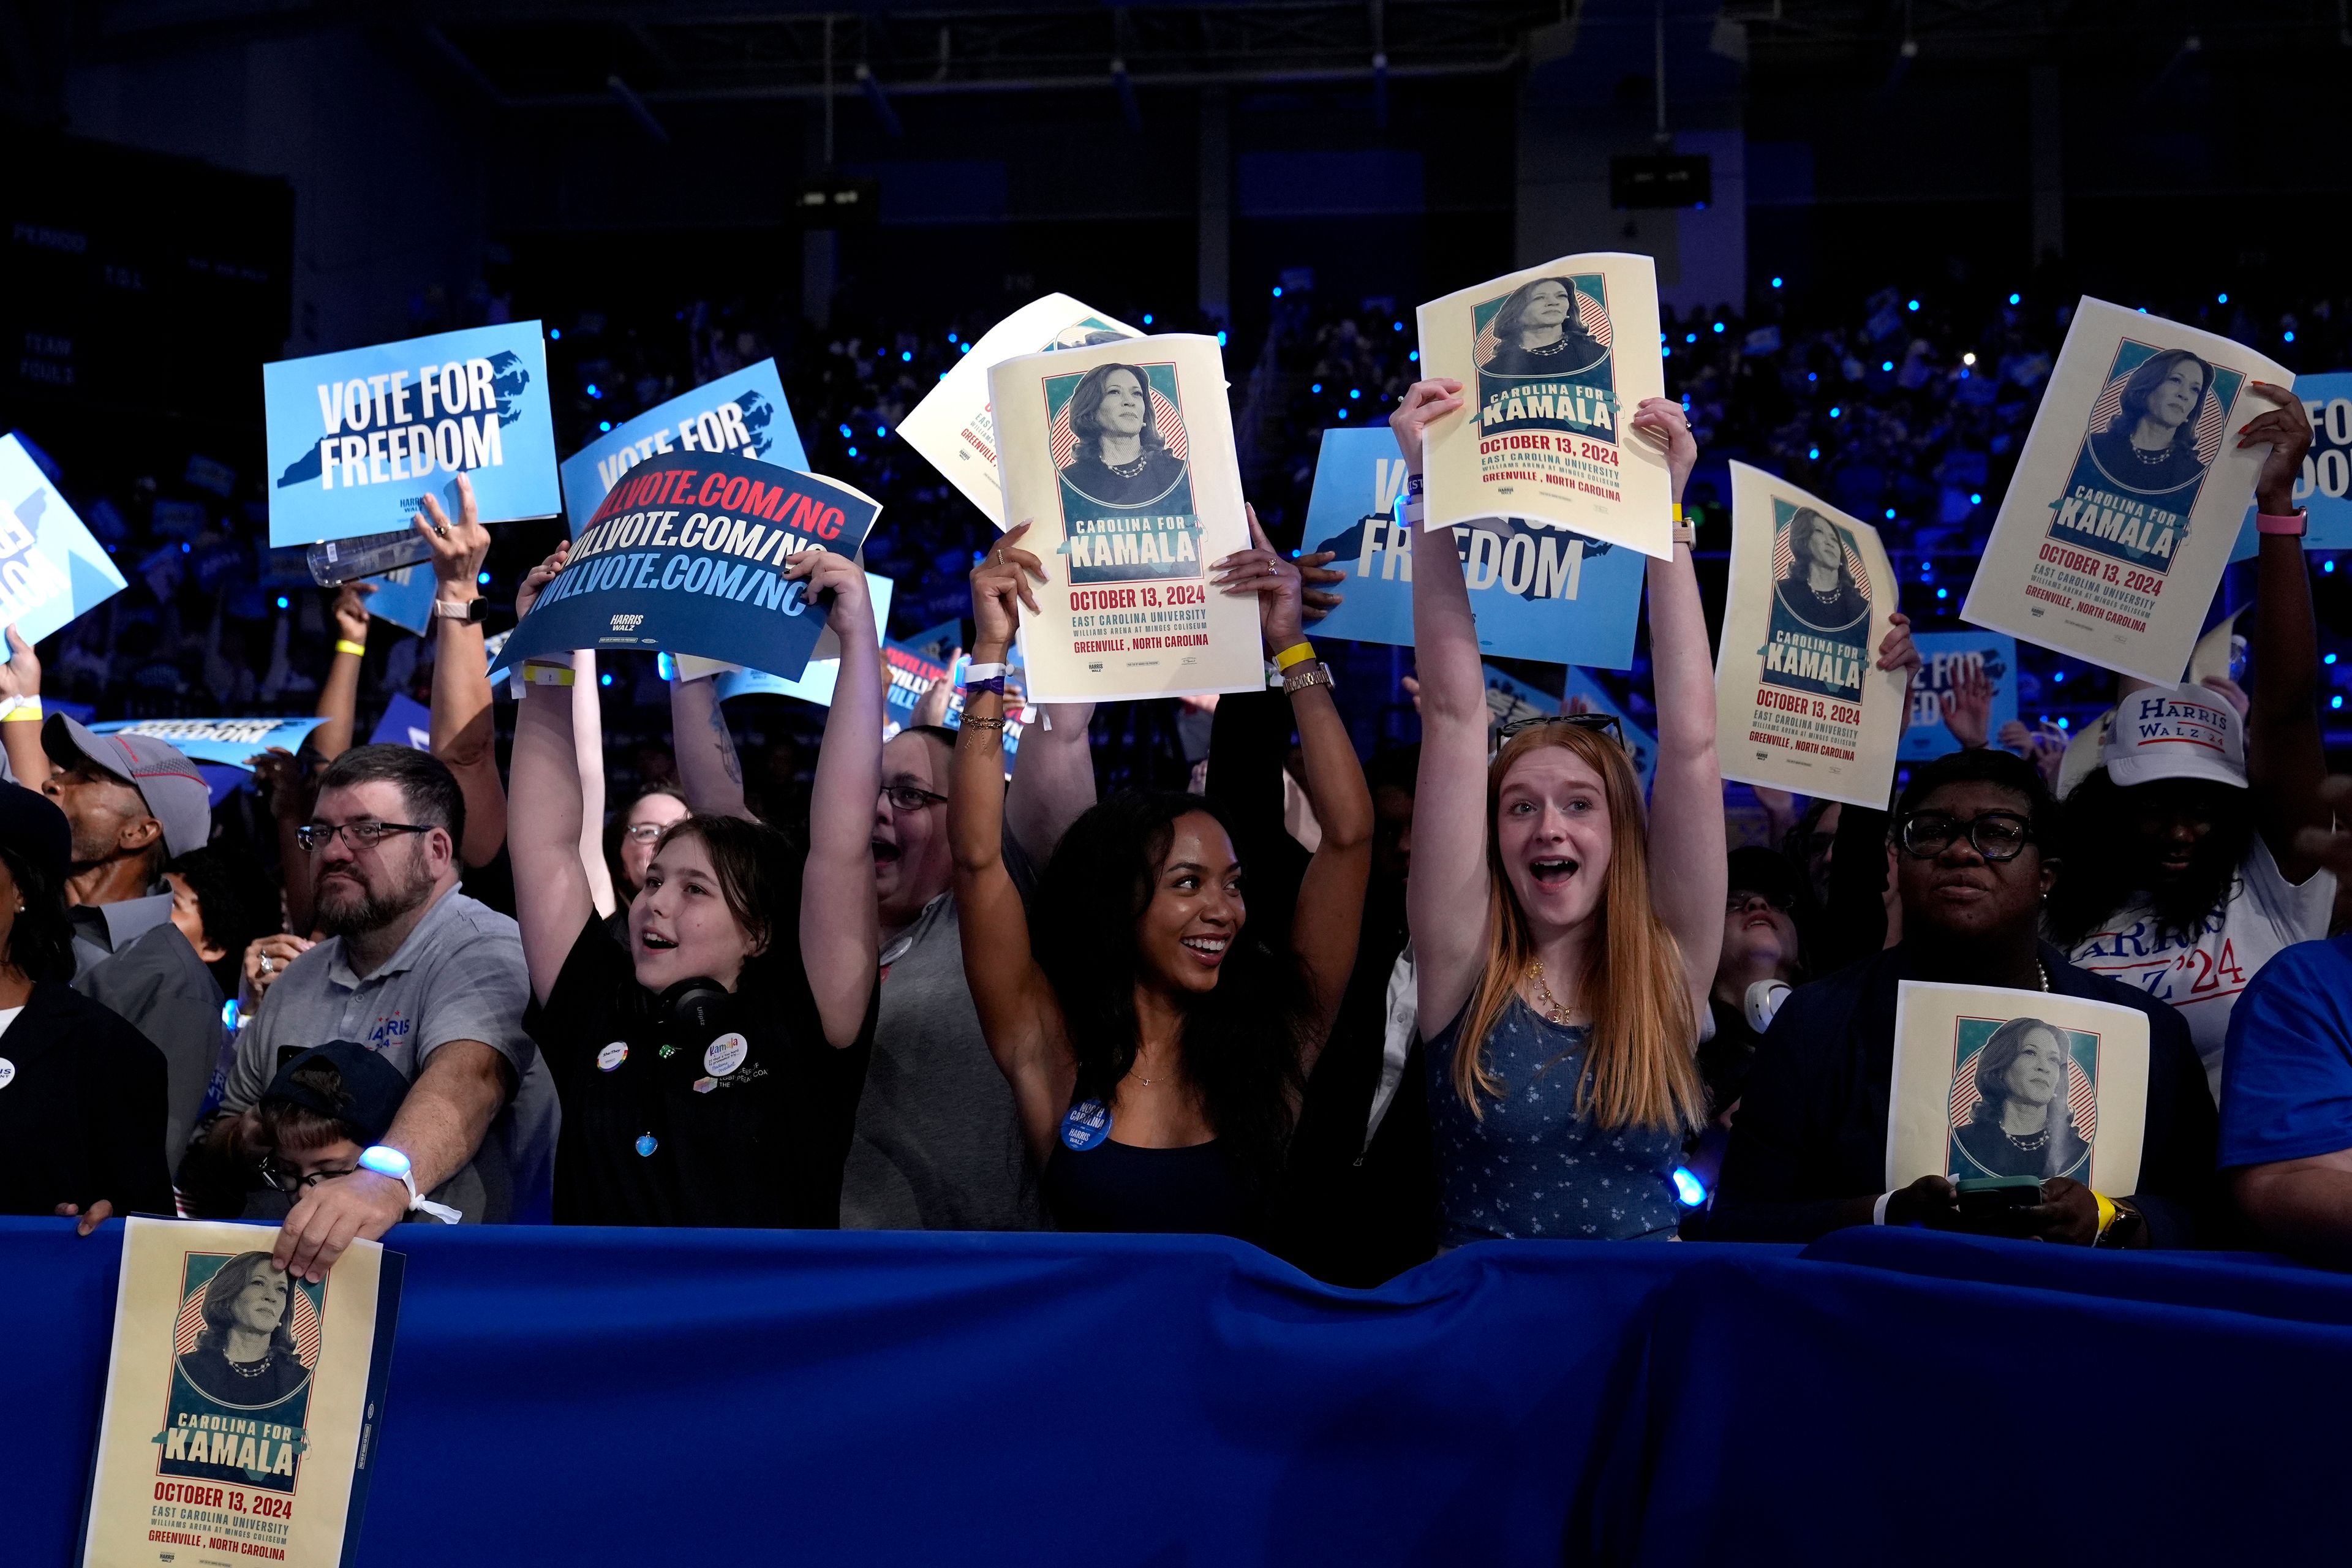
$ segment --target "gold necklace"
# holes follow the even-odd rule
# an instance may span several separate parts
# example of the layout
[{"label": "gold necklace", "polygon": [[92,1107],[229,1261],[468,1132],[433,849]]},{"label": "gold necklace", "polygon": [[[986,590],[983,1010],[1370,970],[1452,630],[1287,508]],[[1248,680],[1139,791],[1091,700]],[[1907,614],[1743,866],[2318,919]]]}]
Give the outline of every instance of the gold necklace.
[{"label": "gold necklace", "polygon": [[1546,1018],[1557,1025],[1567,1026],[1569,1022],[1568,1011],[1550,992],[1545,980],[1542,963],[1538,960],[1531,962],[1528,973],[1535,983]]}]

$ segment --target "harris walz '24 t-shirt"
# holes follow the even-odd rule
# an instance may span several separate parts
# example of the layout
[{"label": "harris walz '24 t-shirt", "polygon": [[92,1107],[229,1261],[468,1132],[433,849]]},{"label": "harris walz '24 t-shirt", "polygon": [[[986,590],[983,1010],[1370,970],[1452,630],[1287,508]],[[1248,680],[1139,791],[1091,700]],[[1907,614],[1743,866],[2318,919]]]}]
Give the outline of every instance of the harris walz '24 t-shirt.
[{"label": "harris walz '24 t-shirt", "polygon": [[664,1021],[658,998],[635,981],[630,958],[593,919],[582,930],[545,1006],[534,1006],[528,1021],[555,1081],[563,1111],[554,1200],[557,1223],[663,1226],[837,1227],[842,1176],[875,1029],[871,998],[857,1042],[843,1049],[828,1045],[793,932],[782,932],[768,956],[747,966],[729,1017],[710,1038]]}]

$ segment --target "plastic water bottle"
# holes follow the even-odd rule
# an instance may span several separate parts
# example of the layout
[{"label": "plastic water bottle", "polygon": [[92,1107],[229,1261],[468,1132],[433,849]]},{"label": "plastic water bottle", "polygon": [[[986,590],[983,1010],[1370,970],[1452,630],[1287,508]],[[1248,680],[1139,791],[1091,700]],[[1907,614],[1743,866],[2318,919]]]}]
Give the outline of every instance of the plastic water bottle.
[{"label": "plastic water bottle", "polygon": [[431,543],[413,529],[320,542],[310,545],[305,560],[315,582],[322,586],[334,586],[358,578],[376,575],[431,560],[433,552]]}]

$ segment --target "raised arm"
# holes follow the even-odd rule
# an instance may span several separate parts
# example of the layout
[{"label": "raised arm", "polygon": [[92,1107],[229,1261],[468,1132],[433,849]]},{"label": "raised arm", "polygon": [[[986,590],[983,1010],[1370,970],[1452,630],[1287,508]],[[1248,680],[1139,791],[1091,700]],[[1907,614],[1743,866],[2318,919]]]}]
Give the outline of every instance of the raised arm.
[{"label": "raised arm", "polygon": [[507,802],[497,765],[492,694],[481,623],[442,615],[440,605],[466,610],[479,599],[479,571],[491,540],[479,520],[470,479],[458,475],[459,517],[453,524],[434,495],[423,497],[424,514],[411,522],[432,548],[436,583],[435,655],[430,716],[431,752],[446,765],[460,786],[467,810],[465,843],[459,847],[461,866],[480,867],[494,859],[507,838]]},{"label": "raised arm", "polygon": [[[1652,790],[1648,842],[1654,905],[1680,946],[1694,1005],[1703,1017],[1720,953],[1728,868],[1722,784],[1716,748],[1716,695],[1713,663],[1691,548],[1677,542],[1671,561],[1650,558],[1647,567],[1651,657],[1658,725],[1658,753]],[[1631,428],[1660,441],[1665,448],[1676,505],[1696,457],[1696,445],[1680,405],[1666,398],[1644,399],[1628,423]]]},{"label": "raised arm", "polygon": [[1014,838],[1033,862],[1042,867],[1070,826],[1097,802],[1097,790],[1089,733],[1093,703],[1041,705],[1048,723],[1030,723],[1023,732],[1005,803],[1006,816]]},{"label": "raised arm", "polygon": [[[1027,1148],[1042,1165],[1075,1085],[1076,1072],[1048,981],[1033,956],[1025,909],[1003,859],[1004,787],[1001,741],[1003,703],[1000,692],[967,689],[963,730],[955,752],[948,813],[961,948],[967,982],[991,1052],[1013,1088]],[[1034,555],[1017,547],[1029,524],[1010,529],[971,574],[976,663],[1003,662],[1012,645],[1022,603],[1037,607],[1024,574],[1046,581],[1045,567]]]},{"label": "raised arm", "polygon": [[377,591],[374,584],[358,580],[339,586],[331,607],[338,637],[315,712],[323,721],[313,730],[304,743],[319,756],[321,766],[332,762],[352,744],[355,728],[358,684],[372,618],[365,607],[365,596]]},{"label": "raised arm", "polygon": [[572,657],[574,678],[571,694],[576,768],[581,781],[583,808],[578,849],[594,908],[600,918],[609,918],[620,908],[603,840],[606,812],[606,788],[597,659],[593,650],[577,650]]},{"label": "raised arm", "polygon": [[[2284,878],[2299,885],[2318,870],[2321,863],[2295,848],[2295,835],[2304,828],[2327,828],[2334,815],[2318,793],[2326,770],[2318,707],[2319,652],[2307,565],[2301,536],[2265,533],[2259,539],[2253,687],[2247,726],[2248,772],[2257,824]],[[2293,488],[2314,437],[2305,408],[2293,393],[2258,380],[2249,389],[2273,405],[2241,427],[2239,446],[2270,445],[2255,487],[2258,510],[2264,515],[2285,516],[2294,512]]]},{"label": "raised arm", "polygon": [[13,622],[5,628],[9,658],[0,668],[0,744],[4,744],[10,770],[18,784],[38,794],[53,771],[39,737],[44,725],[38,710],[42,668],[35,648],[22,638]]},{"label": "raised arm", "polygon": [[[545,1004],[570,952],[594,908],[578,845],[584,814],[569,693],[560,685],[526,685],[526,698],[519,704],[512,753],[512,784],[519,797],[531,804],[511,825],[509,843],[520,928],[534,996]],[[568,556],[568,541],[527,576],[518,596],[519,616],[559,573]],[[569,664],[528,667],[536,670],[571,669]]]},{"label": "raised arm", "polygon": [[679,782],[688,806],[698,814],[751,818],[746,800],[740,760],[717,693],[717,679],[708,676],[691,679],[677,676],[669,682],[674,751],[678,765]]},{"label": "raised arm", "polygon": [[1286,673],[1285,687],[1301,742],[1307,795],[1322,835],[1300,884],[1291,924],[1291,946],[1304,967],[1318,1020],[1302,1054],[1302,1068],[1310,1072],[1354,966],[1370,860],[1372,810],[1368,785],[1349,736],[1333,701],[1328,672],[1304,655],[1311,651],[1302,629],[1302,576],[1297,567],[1276,551],[1251,510],[1248,519],[1254,547],[1217,562],[1213,585],[1227,594],[1256,594],[1265,648],[1278,664],[1290,650],[1301,650]]},{"label": "raised arm", "polygon": [[853,1046],[859,1037],[877,978],[878,933],[872,855],[872,826],[881,785],[881,739],[884,718],[877,634],[864,573],[856,559],[820,548],[789,557],[784,575],[802,582],[812,604],[830,604],[826,620],[841,644],[839,673],[814,771],[799,924],[802,956],[829,1044],[838,1047]]},{"label": "raised arm", "polygon": [[[1490,720],[1475,622],[1454,533],[1416,531],[1412,596],[1422,748],[1417,781],[1412,873],[1407,889],[1408,919],[1413,936],[1419,1014],[1425,1033],[1434,1034],[1461,1011],[1480,976],[1486,950],[1485,914],[1488,903],[1486,768]],[[1441,377],[1413,384],[1391,416],[1418,499],[1425,426],[1462,408],[1460,382]]]}]

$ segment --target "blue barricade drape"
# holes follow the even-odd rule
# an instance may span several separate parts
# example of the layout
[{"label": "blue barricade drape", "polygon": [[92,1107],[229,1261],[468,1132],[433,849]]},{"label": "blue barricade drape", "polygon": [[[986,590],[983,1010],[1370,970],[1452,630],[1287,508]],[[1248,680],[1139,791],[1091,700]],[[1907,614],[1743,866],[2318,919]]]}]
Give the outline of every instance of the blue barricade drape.
[{"label": "blue barricade drape", "polygon": [[[1051,1556],[1162,1568],[1269,1563],[1983,1563],[1989,1554],[2073,1563],[2273,1561],[2340,1550],[2341,1414],[2352,1391],[2352,1281],[2257,1258],[2105,1255],[1896,1231],[1843,1233],[1808,1249],[1511,1244],[1465,1247],[1372,1293],[1322,1288],[1254,1249],[1216,1239],[411,1227],[393,1238],[410,1264],[362,1563],[1031,1563]],[[64,1221],[0,1219],[0,1472],[8,1564],[70,1563],[106,1371],[121,1227],[81,1241]]]}]

